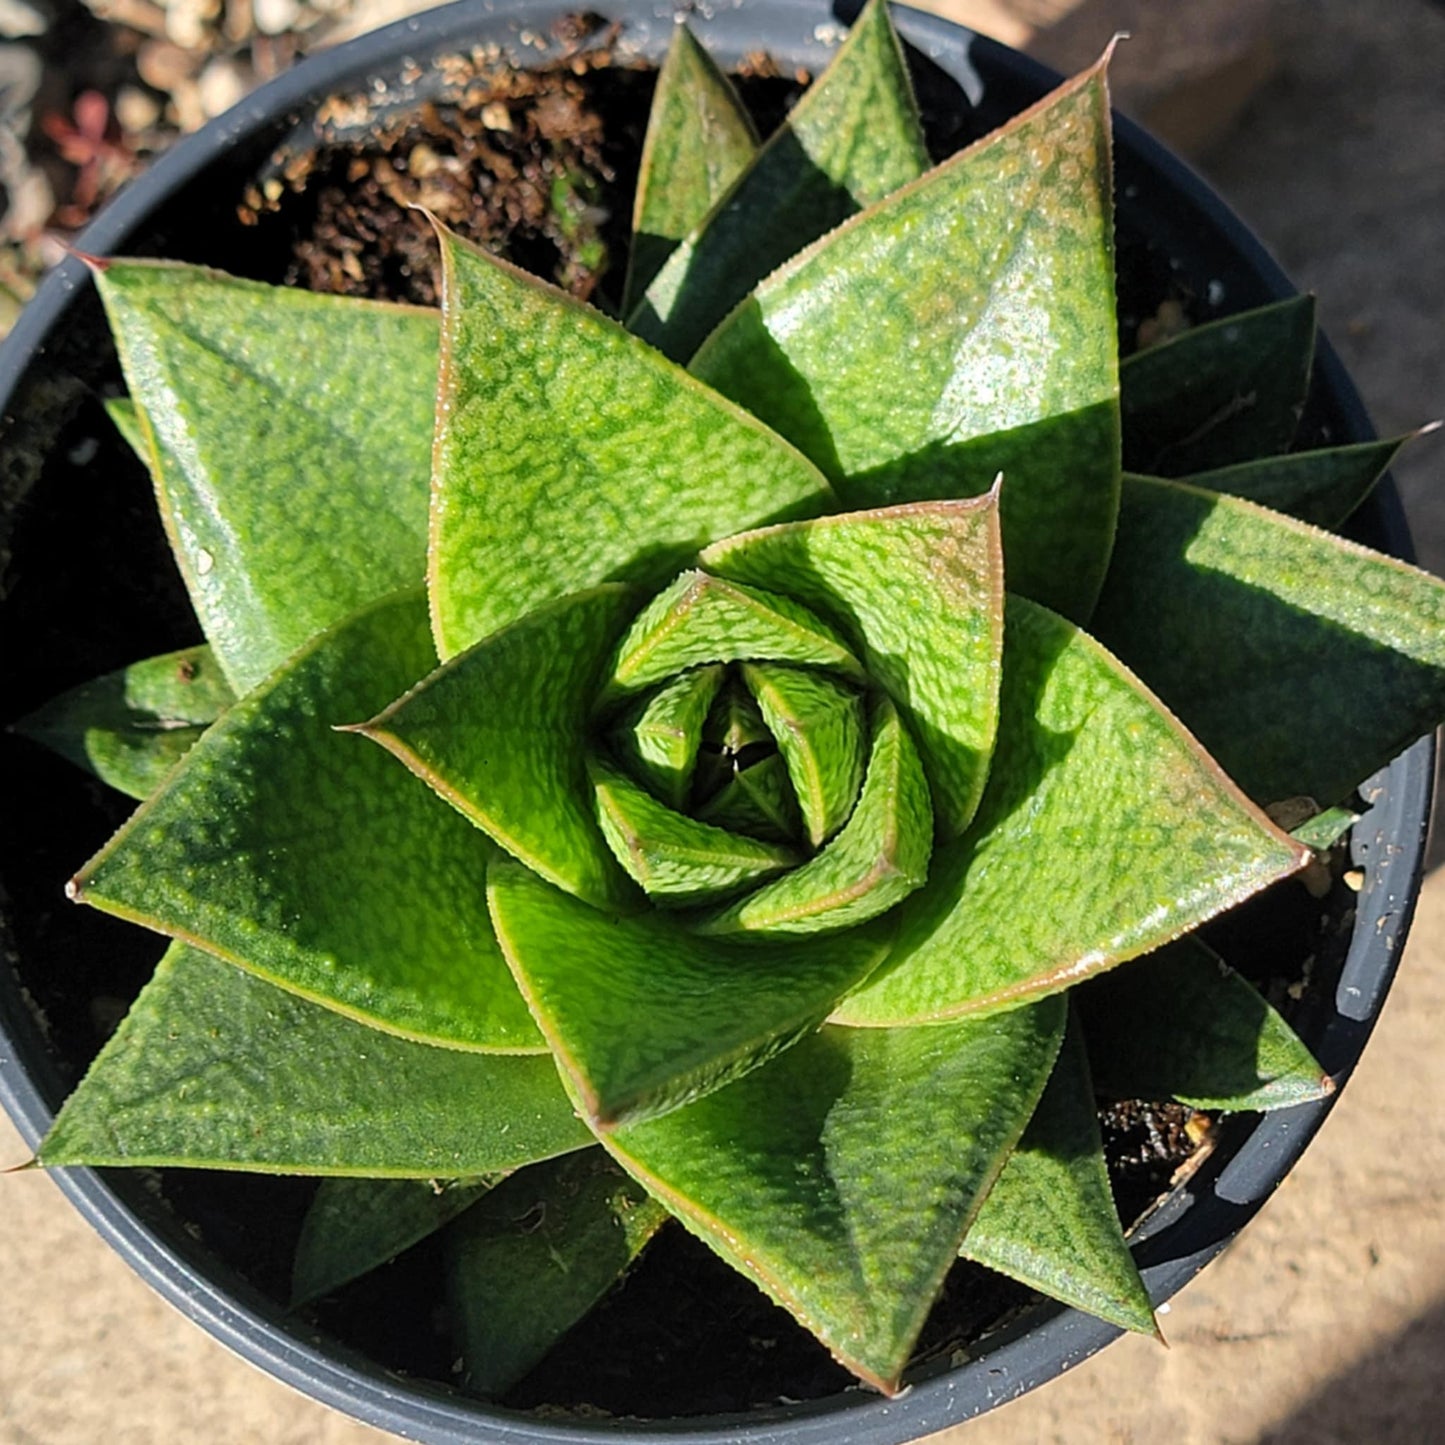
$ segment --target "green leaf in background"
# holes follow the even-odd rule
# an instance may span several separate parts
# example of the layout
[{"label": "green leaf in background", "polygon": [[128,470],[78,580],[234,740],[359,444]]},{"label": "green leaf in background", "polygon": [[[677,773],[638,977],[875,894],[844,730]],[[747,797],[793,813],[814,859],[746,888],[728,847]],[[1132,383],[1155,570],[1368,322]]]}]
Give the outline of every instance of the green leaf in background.
[{"label": "green leaf in background", "polygon": [[1263,805],[1303,795],[1325,806],[1338,802],[1445,714],[1445,585],[1410,566],[1247,502],[1168,481],[1131,477],[1125,487],[1113,568],[1092,630],[1159,695],[1244,790]]},{"label": "green leaf in background", "polygon": [[925,173],[929,161],[904,56],[882,0],[872,0],[860,15],[831,63],[696,231],[672,252],[627,320],[630,329],[677,361],[686,361],[712,329],[763,277],[849,216]]},{"label": "green leaf in background", "polygon": [[714,665],[689,670],[661,685],[654,693],[642,700],[611,734],[613,748],[632,774],[644,781],[659,799],[674,809],[683,809],[688,797],[702,740],[704,724],[724,678],[724,668]]},{"label": "green leaf in background", "polygon": [[1335,806],[1318,813],[1304,823],[1291,829],[1291,836],[1318,852],[1326,852],[1337,844],[1360,819],[1360,814],[1347,807]]},{"label": "green leaf in background", "polygon": [[237,694],[248,692],[310,638],[385,594],[416,584],[424,572],[438,328],[434,312],[256,284],[176,263],[116,260],[101,263],[96,274],[142,428],[150,430],[163,520],[206,637]]},{"label": "green leaf in background", "polygon": [[1075,994],[1099,1090],[1117,1098],[1177,1099],[1199,1109],[1269,1110],[1317,1100],[1333,1092],[1335,1085],[1284,1019],[1259,993],[1198,939],[1185,938],[1087,985]]},{"label": "green leaf in background", "polygon": [[759,145],[751,120],[728,79],[685,24],[678,24],[658,78],[640,163],[622,314],[629,315],[671,252],[706,216],[752,159]]},{"label": "green leaf in background", "polygon": [[430,1047],[379,1032],[281,990],[195,948],[176,943],[58,1117],[38,1152],[42,1165],[153,1165],[303,1173],[427,1178],[498,1173],[589,1144],[592,1137],[575,1116],[550,1057],[501,1057]]},{"label": "green leaf in background", "polygon": [[704,565],[738,581],[782,588],[856,639],[870,678],[893,698],[916,742],[930,780],[937,823],[942,837],[956,836],[973,816],[986,778],[997,725],[997,701],[1003,633],[1003,575],[997,495],[977,499],[921,503],[765,529],[719,542],[702,553]]},{"label": "green leaf in background", "polygon": [[1299,296],[1196,328],[1127,358],[1119,369],[1124,430],[1124,467],[1131,471],[1177,478],[1287,451],[1308,393],[1315,343],[1315,298]]},{"label": "green leaf in background", "polygon": [[291,1305],[293,1309],[332,1292],[384,1264],[444,1226],[507,1176],[492,1175],[481,1178],[445,1179],[323,1178],[304,1219],[293,1266]]},{"label": "green leaf in background", "polygon": [[898,942],[886,966],[839,1008],[838,1021],[870,1026],[921,1023],[1004,1007],[1073,986],[1086,977],[1164,943],[1303,866],[1311,854],[1271,824],[1122,666],[1093,639],[1041,607],[1010,595],[1006,620],[999,742],[984,799],[968,833],[935,853],[927,885],[904,904]]},{"label": "green leaf in background", "polygon": [[988,1018],[927,1028],[882,1030],[825,1027],[767,1065],[687,1108],[607,1135],[603,1142],[684,1224],[815,1333],[840,1361],[868,1382],[892,1393],[930,1304],[978,1207],[1032,1115],[1058,1051],[1066,1011],[1060,998]]},{"label": "green leaf in background", "polygon": [[1158,1334],[1150,1298],[1119,1226],[1103,1151],[1087,1057],[1078,1024],[1071,1018],[1060,1054],[1034,1115],[964,1240],[961,1254],[1045,1294],[1130,1330],[1151,1335]]},{"label": "green leaf in background", "polygon": [[492,935],[481,884],[493,845],[378,748],[333,726],[369,716],[435,663],[419,592],[375,604],[307,647],[266,685],[235,704],[194,747],[167,783],[75,878],[73,897],[208,949],[286,988],[395,1033],[466,1048],[530,1050],[543,1047]]},{"label": "green leaf in background", "polygon": [[[443,665],[359,729],[406,764],[427,785],[514,856],[560,887],[602,906],[637,906],[638,893],[615,862],[596,820],[583,747],[591,700],[636,600],[630,589],[612,584],[575,594],[536,609]],[[481,876],[470,885],[479,897]]]},{"label": "green leaf in background", "polygon": [[811,860],[698,924],[700,931],[715,935],[742,934],[765,936],[814,933],[851,927],[884,913],[921,886],[926,879],[933,842],[933,815],[927,784],[915,746],[894,705],[885,697],[876,697],[870,710],[871,746],[862,791],[847,824]]},{"label": "green leaf in background", "polygon": [[15,730],[41,743],[123,793],[139,800],[147,798],[235,697],[208,646],[202,645],[138,662],[66,692],[14,725]]},{"label": "green leaf in background", "polygon": [[546,601],[612,579],[659,587],[708,541],[758,524],[826,510],[832,498],[826,481],[809,462],[752,417],[699,383],[601,314],[441,230],[444,267],[442,347],[428,571],[434,633],[444,661]]},{"label": "green leaf in background", "polygon": [[1108,97],[1103,68],[1096,67],[980,142],[849,222],[773,274],[710,337],[691,362],[692,371],[792,441],[827,474],[847,510],[985,493],[1003,473],[1003,533],[1008,586],[1081,621],[1087,617],[1106,570],[1117,502],[1119,428]]},{"label": "green leaf in background", "polygon": [[480,1395],[499,1396],[520,1380],[614,1285],[668,1217],[666,1211],[596,1149],[524,1170],[498,1187],[451,1226],[446,1236],[448,1288],[462,1362],[461,1386]]},{"label": "green leaf in background", "polygon": [[882,961],[892,937],[891,927],[861,928],[829,940],[785,939],[765,945],[697,936],[661,912],[617,919],[572,899],[514,864],[499,861],[489,872],[489,892],[495,927],[517,980],[587,1116],[602,1127],[675,1108],[756,1067],[819,1025],[838,999]]}]

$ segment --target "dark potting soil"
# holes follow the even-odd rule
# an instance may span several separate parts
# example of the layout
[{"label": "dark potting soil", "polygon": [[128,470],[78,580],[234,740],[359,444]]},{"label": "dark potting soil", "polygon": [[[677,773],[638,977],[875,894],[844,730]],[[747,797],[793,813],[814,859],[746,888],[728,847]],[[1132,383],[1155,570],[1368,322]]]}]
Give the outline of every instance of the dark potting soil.
[{"label": "dark potting soil", "polygon": [[[460,57],[439,95],[400,114],[372,114],[360,99],[337,97],[317,141],[275,155],[235,202],[258,245],[232,248],[240,270],[321,290],[431,304],[437,299],[437,253],[429,224],[409,206],[419,202],[460,233],[609,310],[618,304],[639,152],[655,77],[650,70],[614,65],[607,33],[586,17],[572,23],[577,48],[553,66],[519,74],[477,56]],[[15,715],[85,677],[199,638],[158,523],[143,469],[118,441],[93,394],[70,408],[70,450],[52,457],[14,536],[4,637],[6,675],[24,675]],[[652,1416],[728,1413],[850,1389],[852,1379],[787,1315],[681,1228],[662,1231],[636,1268],[507,1399],[519,1408]],[[46,962],[25,979],[62,1058],[84,1065],[142,985],[163,946],[155,937],[63,900],[60,885],[132,810],[130,802],[21,743],[5,750],[0,784],[33,826],[0,840],[0,873],[10,894],[17,956]],[[207,1247],[275,1299],[287,1298],[292,1252],[313,1184],[303,1180],[166,1170],[160,1192]],[[455,1355],[442,1312],[441,1253],[433,1239],[306,1313],[319,1327],[394,1369],[445,1382]],[[1285,1006],[1311,970],[1327,975],[1348,899],[1321,903],[1290,884],[1214,925],[1210,941]],[[1179,1105],[1105,1101],[1100,1111],[1116,1199],[1126,1224],[1148,1211],[1215,1127]],[[1141,327],[1208,320],[1216,303],[1120,213],[1120,339],[1131,350]],[[1035,1298],[1029,1290],[963,1261],[954,1267],[918,1347],[915,1366],[956,1359]],[[1002,115],[968,110],[953,83],[916,55],[918,89],[934,154],[940,158],[997,125]],[[766,135],[807,81],[754,57],[740,87]],[[128,578],[109,587],[104,608],[69,601],[65,572]]]}]

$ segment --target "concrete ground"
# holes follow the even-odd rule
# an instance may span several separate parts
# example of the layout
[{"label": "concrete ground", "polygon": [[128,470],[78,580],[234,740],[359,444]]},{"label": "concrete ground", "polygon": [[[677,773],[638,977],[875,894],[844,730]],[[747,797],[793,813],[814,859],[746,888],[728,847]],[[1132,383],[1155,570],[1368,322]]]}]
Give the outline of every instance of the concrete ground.
[{"label": "concrete ground", "polygon": [[[1429,879],[1398,983],[1364,1062],[1315,1146],[1240,1241],[1177,1298],[1162,1322],[1173,1348],[1129,1338],[1050,1386],[976,1423],[936,1437],[937,1445],[1331,1445],[1425,1445],[1445,1441],[1445,1058],[1438,1039],[1445,1008],[1445,872]],[[1320,293],[1324,323],[1354,373],[1381,431],[1398,432],[1445,414],[1445,11],[1422,0],[1359,5],[1350,0],[1279,0],[1272,19],[1274,72],[1201,165],[1273,248],[1298,283]],[[0,1181],[0,1445],[135,1445],[206,1440],[211,1445],[360,1445],[385,1438],[295,1395],[240,1363],[153,1297],[74,1215],[45,1177],[32,1173]],[[1445,574],[1445,442],[1418,445],[1398,468],[1425,563]],[[1084,0],[1069,22],[1108,38],[1119,5]],[[1192,7],[1133,3],[1135,29],[1167,28]],[[10,1125],[0,1122],[0,1167],[26,1156]],[[1213,5],[1247,18],[1258,0]]]}]

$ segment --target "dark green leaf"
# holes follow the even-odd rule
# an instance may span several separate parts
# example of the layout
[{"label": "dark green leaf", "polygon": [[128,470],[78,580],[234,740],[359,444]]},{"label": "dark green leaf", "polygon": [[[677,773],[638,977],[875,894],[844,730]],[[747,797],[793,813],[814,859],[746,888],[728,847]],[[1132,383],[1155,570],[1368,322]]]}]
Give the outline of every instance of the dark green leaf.
[{"label": "dark green leaf", "polygon": [[1359,820],[1360,814],[1347,807],[1335,806],[1318,813],[1304,823],[1290,830],[1291,835],[1317,852],[1326,852],[1337,844]]},{"label": "dark green leaf", "polygon": [[738,771],[711,797],[697,809],[699,819],[731,831],[775,842],[787,842],[798,838],[799,816],[798,807],[783,759],[775,753]]}]

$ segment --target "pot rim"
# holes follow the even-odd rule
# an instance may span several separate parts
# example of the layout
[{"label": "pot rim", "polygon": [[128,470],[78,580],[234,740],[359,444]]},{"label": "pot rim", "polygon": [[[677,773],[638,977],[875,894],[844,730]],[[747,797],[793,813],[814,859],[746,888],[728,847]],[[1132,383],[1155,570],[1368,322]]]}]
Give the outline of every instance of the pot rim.
[{"label": "pot rim", "polygon": [[[843,1438],[895,1445],[964,1421],[1041,1384],[1088,1358],[1122,1331],[1058,1304],[1039,1303],[987,1339],[968,1362],[930,1370],[892,1401],[853,1388],[823,1399],[735,1416],[604,1422],[543,1421],[388,1372],[353,1349],[320,1337],[189,1239],[166,1209],[123,1196],[105,1172],[72,1168],[51,1175],[83,1215],[149,1285],[233,1352],[318,1400],[399,1436],[442,1444],[484,1440],[582,1445],[673,1437],[693,1444],[834,1445]],[[96,254],[122,252],[160,206],[244,141],[275,130],[279,117],[302,117],[335,91],[357,87],[361,76],[487,39],[510,38],[519,58],[539,58],[520,33],[577,8],[554,0],[459,0],[313,56],[178,144],[121,193],[79,237],[76,250]],[[1352,833],[1352,858],[1365,872],[1351,943],[1329,1018],[1313,1042],[1321,1065],[1341,1086],[1359,1058],[1395,973],[1423,875],[1436,742],[1422,738],[1360,790],[1374,804]],[[1233,1140],[1171,1194],[1131,1237],[1154,1302],[1165,1302],[1226,1245],[1288,1173],[1332,1107],[1337,1093],[1317,1102],[1230,1123]],[[1273,298],[1296,292],[1264,247],[1194,172],[1135,125],[1116,115],[1116,146],[1231,250]],[[762,45],[817,63],[842,34],[827,0],[778,0],[756,5],[739,3],[692,19],[700,34],[725,57]],[[1002,69],[1042,92],[1059,79],[1043,66],[940,16],[894,7],[899,31],[919,52],[948,69],[971,96],[983,87],[978,72]],[[72,255],[48,276],[0,348],[0,417],[5,415],[17,382],[88,281],[82,260]],[[0,1099],[32,1148],[47,1129],[55,1110],[38,1079],[19,1062],[45,1046],[38,1038],[7,1037],[0,1020]],[[656,60],[674,21],[664,0],[619,0],[606,8],[627,25],[622,44]],[[1374,434],[1359,398],[1327,338],[1319,336],[1315,371],[1354,441]],[[1413,552],[1399,498],[1388,483],[1379,493],[1378,517],[1387,550],[1409,559]],[[840,5],[837,19],[851,20],[857,5]]]}]

